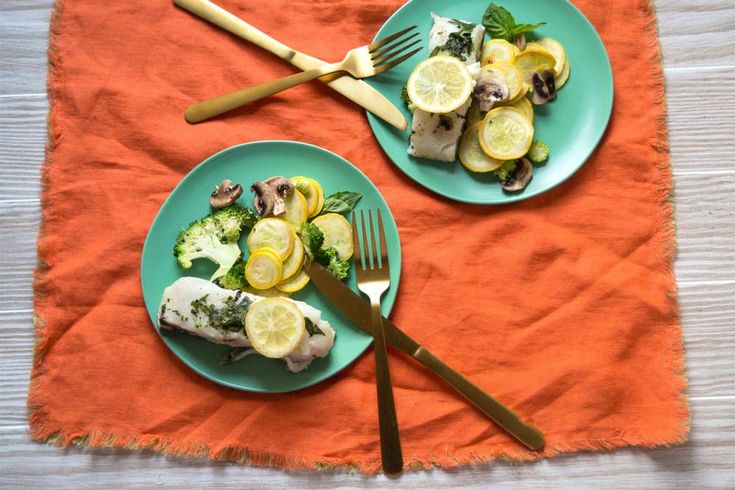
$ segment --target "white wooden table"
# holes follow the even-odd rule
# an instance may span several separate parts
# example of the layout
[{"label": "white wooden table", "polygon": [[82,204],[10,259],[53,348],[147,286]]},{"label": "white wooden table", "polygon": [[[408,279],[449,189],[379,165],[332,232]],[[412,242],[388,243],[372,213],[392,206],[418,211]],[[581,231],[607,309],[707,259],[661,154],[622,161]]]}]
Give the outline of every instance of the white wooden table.
[{"label": "white wooden table", "polygon": [[286,472],[203,460],[174,458],[154,453],[76,448],[62,449],[29,441],[26,402],[33,343],[31,275],[36,264],[36,238],[40,214],[39,175],[46,137],[47,98],[45,93],[48,22],[53,0],[0,0],[0,488],[130,486],[301,488],[364,487],[387,485],[400,488],[501,486],[522,488],[575,486],[655,488],[735,487],[735,34],[735,0],[660,0],[656,1],[664,57],[676,209],[678,253],[675,264],[681,304],[692,413],[690,442],[682,446],[652,450],[631,449],[612,452],[568,455],[529,464],[494,463],[456,470],[409,473],[396,480],[345,473]]}]

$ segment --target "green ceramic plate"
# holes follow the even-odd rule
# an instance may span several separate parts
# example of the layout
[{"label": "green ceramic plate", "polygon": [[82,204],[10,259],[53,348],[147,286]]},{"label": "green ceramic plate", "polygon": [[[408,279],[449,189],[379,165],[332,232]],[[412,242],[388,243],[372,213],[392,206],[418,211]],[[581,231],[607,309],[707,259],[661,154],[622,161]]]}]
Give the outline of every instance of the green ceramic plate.
[{"label": "green ceramic plate", "polygon": [[[215,267],[206,260],[197,260],[189,271],[182,269],[172,255],[173,244],[180,229],[209,212],[208,196],[213,186],[225,177],[249,187],[250,183],[276,175],[294,176],[303,175],[314,178],[321,183],[327,195],[337,191],[350,190],[364,194],[356,209],[380,209],[383,216],[391,263],[391,287],[383,298],[382,307],[385,316],[391,311],[396,295],[401,269],[401,249],[396,223],[386,203],[376,188],[362,172],[340,156],[315,146],[291,141],[260,141],[231,147],[213,155],[190,172],[172,192],[161,208],[150,229],[144,245],[141,266],[141,280],[146,308],[154,325],[163,290],[177,279],[186,275],[209,278]],[[220,365],[219,360],[229,349],[183,333],[158,331],[162,340],[182,361],[196,372],[217,383],[242,390],[270,393],[293,391],[315,384],[333,375],[354,361],[371,344],[371,338],[345,319],[311,284],[291,297],[306,302],[322,311],[322,317],[331,323],[337,333],[334,346],[327,357],[314,360],[307,370],[297,374],[288,371],[284,362],[253,355],[228,365]],[[251,193],[246,190],[239,202],[250,205]],[[354,273],[350,273],[347,284],[356,291]],[[241,249],[246,250],[244,234],[240,239]]]},{"label": "green ceramic plate", "polygon": [[[546,20],[546,25],[533,31],[528,39],[550,36],[561,42],[565,47],[570,63],[571,72],[569,80],[560,91],[555,102],[536,108],[534,124],[536,136],[550,146],[550,158],[544,166],[536,167],[531,183],[520,193],[505,193],[492,174],[477,174],[467,171],[459,162],[447,163],[409,157],[406,150],[411,124],[406,132],[401,132],[368,113],[368,118],[373,131],[383,149],[394,163],[410,177],[423,186],[449,198],[464,202],[483,204],[503,204],[528,198],[546,191],[566,180],[580,168],[593,151],[603,135],[610,116],[613,98],[613,81],[610,63],[602,42],[592,26],[582,13],[566,0],[526,0],[522,1],[492,0],[510,11],[518,23],[533,23]],[[480,23],[489,1],[467,0],[412,0],[398,10],[382,27],[376,36],[376,40],[411,25],[417,25],[425,48],[417,55],[385,74],[368,79],[369,83],[403,111],[410,122],[410,115],[400,97],[401,90],[413,68],[427,56],[428,35],[432,25],[431,11],[443,16]]]}]

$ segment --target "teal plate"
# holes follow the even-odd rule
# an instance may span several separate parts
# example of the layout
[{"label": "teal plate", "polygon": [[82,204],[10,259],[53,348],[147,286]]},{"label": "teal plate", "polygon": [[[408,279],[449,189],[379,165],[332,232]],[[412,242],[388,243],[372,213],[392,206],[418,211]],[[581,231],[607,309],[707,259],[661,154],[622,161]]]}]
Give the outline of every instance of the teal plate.
[{"label": "teal plate", "polygon": [[535,167],[532,180],[524,190],[518,193],[506,193],[492,174],[469,173],[458,161],[453,163],[439,162],[411,157],[406,153],[411,116],[400,97],[401,90],[415,66],[427,56],[429,33],[433,23],[430,13],[480,23],[485,9],[490,2],[471,0],[412,0],[400,8],[389,18],[376,35],[378,39],[411,25],[417,25],[424,49],[411,59],[386,73],[366,80],[401,109],[409,122],[409,129],[401,132],[368,112],[369,123],[380,145],[392,161],[407,175],[423,186],[439,194],[458,201],[479,204],[504,204],[529,198],[557,186],[576,172],[590,156],[604,134],[611,113],[613,98],[613,82],[611,66],[601,39],[584,15],[567,0],[526,0],[522,1],[492,0],[510,11],[518,23],[548,22],[528,36],[529,40],[550,36],[564,44],[570,63],[570,78],[558,94],[556,101],[535,108],[535,136],[550,146],[550,156],[545,165]]},{"label": "teal plate", "polygon": [[[356,209],[380,209],[383,216],[387,242],[391,259],[391,287],[383,298],[382,309],[386,317],[390,312],[395,300],[401,269],[401,249],[396,223],[385,201],[377,189],[361,171],[340,156],[316,146],[292,141],[262,141],[234,146],[210,157],[191,171],[176,187],[162,206],[153,222],[144,245],[141,264],[141,281],[147,311],[162,340],[178,358],[197,373],[219,384],[242,390],[266,393],[287,392],[307,387],[330,377],[353,362],[370,345],[372,338],[343,317],[311,284],[291,297],[316,307],[336,331],[335,343],[327,357],[315,359],[305,372],[295,373],[288,371],[284,362],[253,355],[228,365],[220,365],[219,361],[229,348],[184,333],[161,331],[157,328],[156,316],[164,288],[182,276],[210,277],[215,268],[211,262],[201,259],[195,260],[192,269],[182,270],[171,253],[177,233],[191,222],[209,213],[208,197],[214,185],[226,177],[248,188],[250,183],[276,175],[294,176],[303,175],[314,178],[321,183],[326,194],[344,190],[360,192],[363,196]],[[251,194],[247,189],[239,201],[251,206]],[[346,283],[356,292],[355,276],[352,271]],[[241,249],[246,250],[244,233],[240,241]]]}]

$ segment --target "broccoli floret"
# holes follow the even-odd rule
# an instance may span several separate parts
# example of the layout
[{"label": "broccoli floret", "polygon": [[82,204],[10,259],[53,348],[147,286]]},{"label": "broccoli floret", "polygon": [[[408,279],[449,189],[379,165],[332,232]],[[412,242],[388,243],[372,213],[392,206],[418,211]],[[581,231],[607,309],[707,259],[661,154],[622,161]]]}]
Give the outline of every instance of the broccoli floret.
[{"label": "broccoli floret", "polygon": [[253,211],[236,205],[225,208],[220,209],[205,217],[192,223],[178,234],[173,252],[179,263],[183,268],[188,269],[192,266],[192,260],[199,258],[207,258],[216,263],[219,267],[212,276],[211,281],[226,274],[242,254],[237,243],[242,229],[252,227],[257,220]]},{"label": "broccoli floret", "polygon": [[341,260],[336,249],[334,248],[323,249],[324,236],[321,230],[315,225],[311,223],[303,223],[298,231],[299,236],[307,253],[311,259],[325,267],[336,277],[341,280],[345,279],[348,274],[350,266],[349,261]]},{"label": "broccoli floret", "polygon": [[320,251],[324,241],[324,236],[321,230],[316,225],[307,222],[302,224],[298,230],[298,234],[304,246],[306,253],[314,261]]},{"label": "broccoli floret", "polygon": [[533,140],[528,152],[527,156],[530,161],[535,164],[540,164],[544,162],[548,159],[549,152],[549,148],[545,143],[540,140]]},{"label": "broccoli floret", "polygon": [[242,229],[251,229],[256,223],[258,219],[256,213],[252,209],[235,204],[225,208],[217,210],[211,215],[215,222],[223,231],[228,242],[238,241]]},{"label": "broccoli floret", "polygon": [[494,174],[501,182],[507,179],[509,175],[515,170],[516,166],[516,160],[508,160],[501,166],[493,171]]},{"label": "broccoli floret", "polygon": [[328,271],[338,279],[343,280],[347,278],[350,267],[349,261],[340,259],[337,250],[334,248],[330,248],[326,249],[321,249],[316,258],[317,262],[326,267]]},{"label": "broccoli floret", "polygon": [[241,256],[229,270],[221,277],[217,278],[216,282],[222,287],[228,289],[241,290],[250,287],[245,277],[245,265],[246,263]]}]

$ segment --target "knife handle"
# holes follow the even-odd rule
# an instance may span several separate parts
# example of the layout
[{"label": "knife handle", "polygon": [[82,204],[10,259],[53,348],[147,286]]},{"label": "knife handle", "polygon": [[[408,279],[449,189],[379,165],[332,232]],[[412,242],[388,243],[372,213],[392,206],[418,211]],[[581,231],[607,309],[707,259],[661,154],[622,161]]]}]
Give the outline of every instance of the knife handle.
[{"label": "knife handle", "polygon": [[419,347],[413,354],[414,358],[433,371],[440,377],[454,388],[481,411],[519,441],[531,450],[541,449],[544,445],[544,437],[540,430],[533,426],[524,422],[517,414],[485,392],[466,378],[455,371],[423,347]]},{"label": "knife handle", "polygon": [[173,0],[175,4],[221,28],[266,50],[274,54],[283,59],[288,61],[296,52],[285,45],[277,41],[233,14],[213,3],[207,0]]}]

